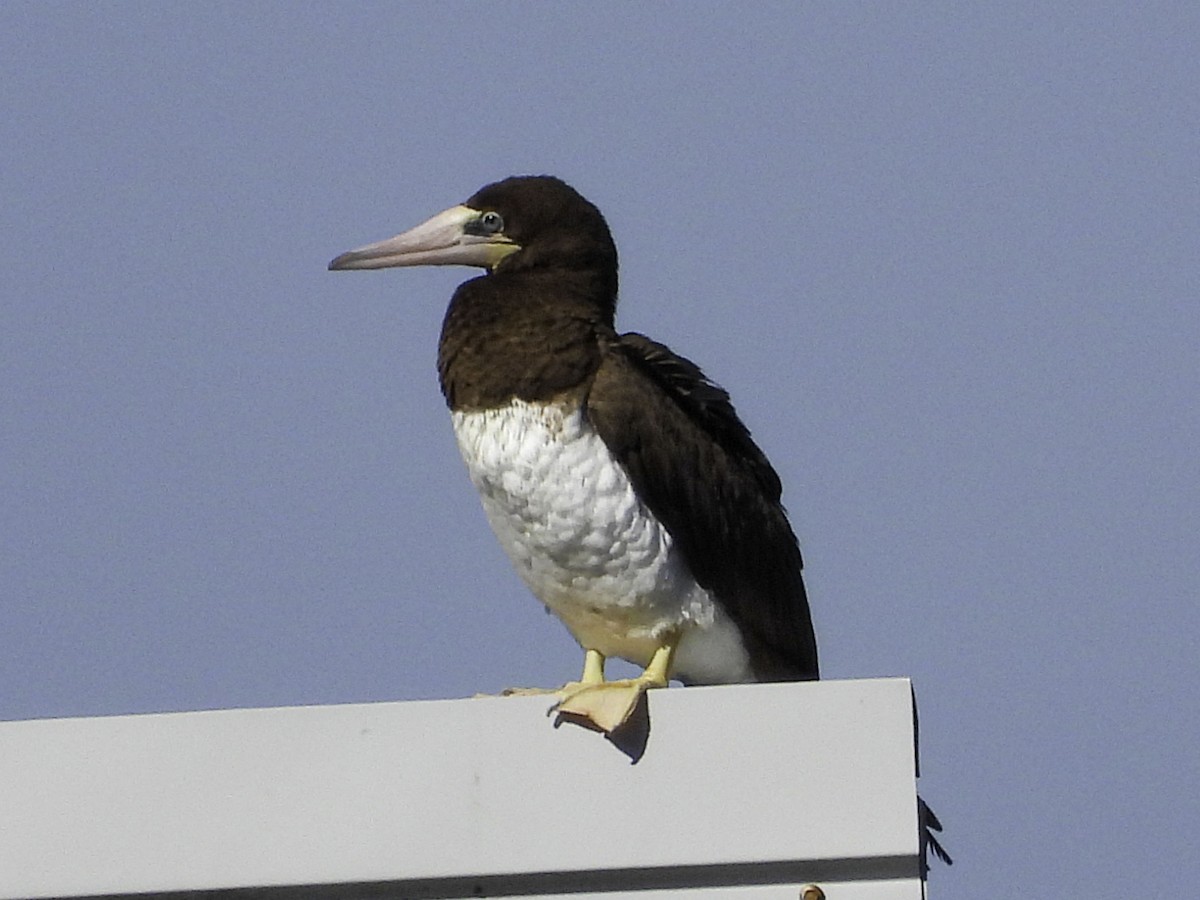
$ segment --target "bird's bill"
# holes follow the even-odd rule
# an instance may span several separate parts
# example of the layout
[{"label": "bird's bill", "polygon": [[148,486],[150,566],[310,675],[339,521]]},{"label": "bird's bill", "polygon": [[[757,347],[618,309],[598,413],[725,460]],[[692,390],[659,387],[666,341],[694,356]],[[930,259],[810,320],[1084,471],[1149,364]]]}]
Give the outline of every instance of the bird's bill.
[{"label": "bird's bill", "polygon": [[520,247],[501,234],[485,235],[471,232],[467,227],[480,218],[482,212],[460,204],[440,213],[420,225],[391,238],[343,253],[330,262],[329,270],[364,269],[429,265],[464,265],[491,268]]}]

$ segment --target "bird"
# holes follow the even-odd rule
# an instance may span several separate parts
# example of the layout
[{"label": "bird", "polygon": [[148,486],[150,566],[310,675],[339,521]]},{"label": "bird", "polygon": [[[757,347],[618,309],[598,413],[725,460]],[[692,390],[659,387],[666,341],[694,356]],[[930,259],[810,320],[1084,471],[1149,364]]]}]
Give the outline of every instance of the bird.
[{"label": "bird", "polygon": [[[729,394],[690,360],[640,333],[615,330],[619,254],[601,210],[564,181],[550,175],[520,175],[490,183],[465,200],[400,235],[341,254],[329,263],[330,271],[459,264],[485,270],[454,290],[441,329],[437,367],[454,434],[489,523],[518,573],[535,597],[562,622],[584,651],[582,676],[555,690],[558,713],[611,734],[626,722],[646,690],[669,686],[816,680],[819,676],[817,645],[803,578],[801,548],[781,500],[782,481],[734,409]],[[605,680],[605,660],[622,658],[643,669],[635,678]]]}]

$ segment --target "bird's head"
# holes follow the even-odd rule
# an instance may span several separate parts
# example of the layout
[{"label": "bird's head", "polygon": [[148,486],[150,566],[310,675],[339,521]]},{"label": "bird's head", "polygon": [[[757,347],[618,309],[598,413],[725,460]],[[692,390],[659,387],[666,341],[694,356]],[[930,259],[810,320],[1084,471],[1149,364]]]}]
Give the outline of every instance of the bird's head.
[{"label": "bird's head", "polygon": [[550,176],[515,176],[485,186],[467,200],[392,238],[341,254],[328,265],[331,270],[380,268],[427,265],[462,265],[482,267],[494,272],[512,272],[542,268],[595,270],[611,276],[614,295],[617,255],[609,229],[600,211],[565,182]]}]

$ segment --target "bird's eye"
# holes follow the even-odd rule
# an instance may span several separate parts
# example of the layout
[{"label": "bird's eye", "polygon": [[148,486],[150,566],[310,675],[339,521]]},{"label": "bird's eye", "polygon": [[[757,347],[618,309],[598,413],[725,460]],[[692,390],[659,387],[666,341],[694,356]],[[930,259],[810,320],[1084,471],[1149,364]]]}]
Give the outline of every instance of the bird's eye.
[{"label": "bird's eye", "polygon": [[502,217],[498,212],[492,211],[487,211],[482,214],[479,219],[479,226],[481,231],[486,234],[496,234],[502,231],[504,227],[504,222]]}]

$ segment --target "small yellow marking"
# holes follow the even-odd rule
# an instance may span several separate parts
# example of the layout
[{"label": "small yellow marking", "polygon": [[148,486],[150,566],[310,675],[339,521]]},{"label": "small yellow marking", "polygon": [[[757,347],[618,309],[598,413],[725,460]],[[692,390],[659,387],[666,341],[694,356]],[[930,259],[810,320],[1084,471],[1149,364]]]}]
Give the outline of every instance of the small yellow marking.
[{"label": "small yellow marking", "polygon": [[489,271],[493,271],[504,259],[523,248],[519,245],[506,238],[498,238],[488,244],[486,261]]}]

